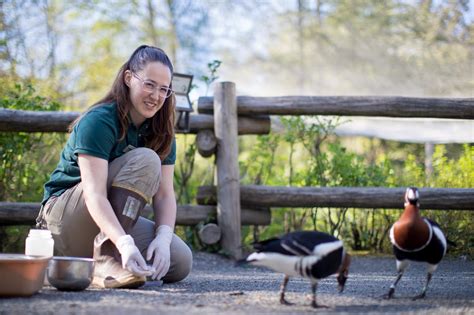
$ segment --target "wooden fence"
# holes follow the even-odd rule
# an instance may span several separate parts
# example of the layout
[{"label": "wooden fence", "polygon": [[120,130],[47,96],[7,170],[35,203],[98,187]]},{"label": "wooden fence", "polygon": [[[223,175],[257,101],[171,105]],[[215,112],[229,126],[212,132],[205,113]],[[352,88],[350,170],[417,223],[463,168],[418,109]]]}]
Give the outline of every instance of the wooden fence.
[{"label": "wooden fence", "polygon": [[[199,152],[206,157],[216,154],[216,187],[200,187],[197,196],[198,205],[178,205],[177,225],[194,225],[205,220],[210,216],[216,216],[222,234],[220,240],[224,250],[236,258],[241,257],[241,237],[240,232],[242,224],[263,225],[270,223],[270,207],[317,207],[388,208],[402,209],[404,188],[346,187],[295,187],[241,186],[239,182],[238,155],[238,135],[253,134],[267,134],[270,130],[270,120],[268,115],[322,115],[408,117],[474,119],[474,98],[442,98],[319,96],[262,97],[236,96],[235,84],[231,82],[220,82],[215,85],[214,97],[200,97],[198,101],[199,114],[191,115],[190,120],[191,133],[198,134],[196,139]],[[69,123],[78,117],[79,113],[67,112],[37,112],[0,109],[0,131],[15,132],[65,132]],[[474,188],[451,189],[445,188],[420,188],[420,192],[423,196],[422,209],[462,210],[474,210]],[[0,202],[0,224],[32,224],[39,208],[39,203],[16,203]],[[151,209],[147,207],[145,213],[150,213]]]},{"label": "wooden fence", "polygon": [[[315,188],[311,187],[298,188],[292,187],[240,186],[238,177],[232,171],[239,167],[236,159],[225,160],[225,156],[219,153],[224,150],[236,151],[232,148],[237,146],[238,140],[234,130],[216,136],[214,141],[209,140],[209,135],[204,136],[206,147],[199,151],[213,152],[210,144],[215,145],[218,178],[216,187],[200,187],[197,198],[199,204],[217,204],[218,222],[222,228],[223,236],[222,247],[235,257],[240,257],[240,222],[237,218],[241,205],[276,207],[288,206],[293,207],[327,207],[376,208],[402,208],[405,188],[392,189],[367,187],[362,188],[348,187]],[[198,111],[202,114],[215,114],[215,126],[220,125],[230,129],[236,129],[238,115],[319,115],[409,117],[474,119],[474,98],[454,99],[394,97],[351,97],[331,96],[323,97],[303,96],[267,97],[235,96],[235,85],[231,82],[223,82],[216,85],[214,97],[201,97],[198,101]],[[474,189],[422,189],[424,208],[474,210]],[[232,190],[223,187],[232,185]],[[235,212],[232,216],[229,212]]]},{"label": "wooden fence", "polygon": [[[360,187],[281,187],[257,185],[241,185],[240,190],[240,198],[242,207],[316,207],[362,208],[366,209],[383,208],[402,209],[404,205],[404,196],[406,188]],[[435,210],[474,210],[474,190],[462,188],[420,188],[419,192],[422,197],[420,208]],[[198,205],[217,205],[217,199],[216,186],[200,186],[196,198]]]},{"label": "wooden fence", "polygon": [[[388,96],[300,96],[264,97],[238,96],[236,100],[238,107],[237,111],[239,115],[325,115],[348,116],[373,116],[413,118],[417,117],[432,118],[474,119],[474,98],[423,98]],[[200,97],[198,101],[198,113],[210,114],[214,110],[212,97]]]},{"label": "wooden fence", "polygon": [[[0,202],[0,221],[1,225],[34,225],[40,208],[40,203],[30,202]],[[178,225],[191,226],[196,225],[206,220],[210,217],[216,217],[216,209],[215,205],[179,205],[178,208],[176,221]],[[262,207],[263,208],[242,209],[241,214],[241,225],[266,225],[270,224],[271,218],[270,209]],[[146,205],[143,215],[147,217],[151,216],[153,212],[150,206]]]},{"label": "wooden fence", "polygon": [[[13,110],[5,109],[0,109],[0,131],[15,132],[67,132],[69,124],[81,114],[77,112],[59,112]],[[255,117],[239,117],[238,122],[238,134],[242,135],[247,134],[267,134],[270,130],[270,118],[264,115]],[[197,133],[201,130],[214,130],[214,119],[212,115],[198,115],[190,115],[190,133]]]}]

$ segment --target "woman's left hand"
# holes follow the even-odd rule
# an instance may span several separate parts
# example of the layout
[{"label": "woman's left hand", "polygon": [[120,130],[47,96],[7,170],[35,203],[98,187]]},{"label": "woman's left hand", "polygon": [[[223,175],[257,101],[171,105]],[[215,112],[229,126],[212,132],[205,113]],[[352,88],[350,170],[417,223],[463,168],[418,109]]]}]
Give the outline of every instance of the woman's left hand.
[{"label": "woman's left hand", "polygon": [[153,274],[150,276],[155,280],[159,280],[165,276],[168,271],[170,267],[170,246],[173,235],[173,232],[171,227],[167,225],[160,225],[157,229],[156,236],[154,240],[149,244],[147,251],[147,259],[149,262],[153,256],[153,261],[152,266]]}]

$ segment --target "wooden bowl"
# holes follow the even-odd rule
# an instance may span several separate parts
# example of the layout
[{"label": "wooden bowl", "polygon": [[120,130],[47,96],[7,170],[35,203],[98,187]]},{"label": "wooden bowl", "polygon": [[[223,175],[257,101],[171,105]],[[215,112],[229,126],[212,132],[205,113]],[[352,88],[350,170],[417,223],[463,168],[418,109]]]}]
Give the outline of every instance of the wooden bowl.
[{"label": "wooden bowl", "polygon": [[30,296],[38,292],[43,286],[46,270],[51,257],[41,256],[31,256],[20,254],[10,254],[0,253],[0,296]]}]

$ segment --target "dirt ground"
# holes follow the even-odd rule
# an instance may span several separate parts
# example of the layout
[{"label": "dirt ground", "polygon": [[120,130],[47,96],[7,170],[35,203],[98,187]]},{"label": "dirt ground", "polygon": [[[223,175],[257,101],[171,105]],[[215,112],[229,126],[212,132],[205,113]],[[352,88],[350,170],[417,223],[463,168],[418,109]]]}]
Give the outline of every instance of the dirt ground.
[{"label": "dirt ground", "polygon": [[308,280],[297,278],[291,279],[288,286],[287,299],[296,305],[286,306],[279,304],[278,290],[283,276],[263,268],[235,266],[234,262],[221,256],[199,252],[194,254],[193,271],[187,279],[179,283],[162,285],[158,282],[148,282],[144,287],[134,290],[103,290],[90,288],[81,292],[61,292],[49,286],[43,288],[38,294],[28,298],[0,298],[0,314],[136,314],[282,314],[346,314],[376,314],[380,313],[401,314],[474,314],[474,261],[461,259],[446,259],[442,261],[432,280],[427,296],[424,300],[412,301],[410,297],[416,295],[421,289],[425,280],[425,267],[420,264],[412,264],[398,286],[394,299],[386,301],[380,298],[388,289],[395,276],[395,260],[390,257],[354,257],[350,276],[343,294],[337,293],[335,276],[333,276],[320,282],[318,289],[318,303],[325,304],[328,308],[315,310],[309,306],[310,298],[310,286]]}]

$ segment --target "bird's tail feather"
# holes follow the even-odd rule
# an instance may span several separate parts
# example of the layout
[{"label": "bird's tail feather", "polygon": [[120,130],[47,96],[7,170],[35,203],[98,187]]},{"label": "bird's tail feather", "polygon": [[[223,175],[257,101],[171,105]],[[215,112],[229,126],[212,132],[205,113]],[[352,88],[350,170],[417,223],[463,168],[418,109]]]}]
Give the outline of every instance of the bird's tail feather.
[{"label": "bird's tail feather", "polygon": [[237,267],[241,267],[247,265],[253,261],[256,261],[254,260],[247,260],[247,258],[243,258],[238,260],[233,264]]},{"label": "bird's tail feather", "polygon": [[457,244],[455,242],[448,239],[446,239],[448,245],[452,247],[457,247]]},{"label": "bird's tail feather", "polygon": [[278,238],[270,238],[265,240],[252,243],[253,248],[258,251],[260,251],[264,249],[267,244],[276,240],[278,240]]}]

